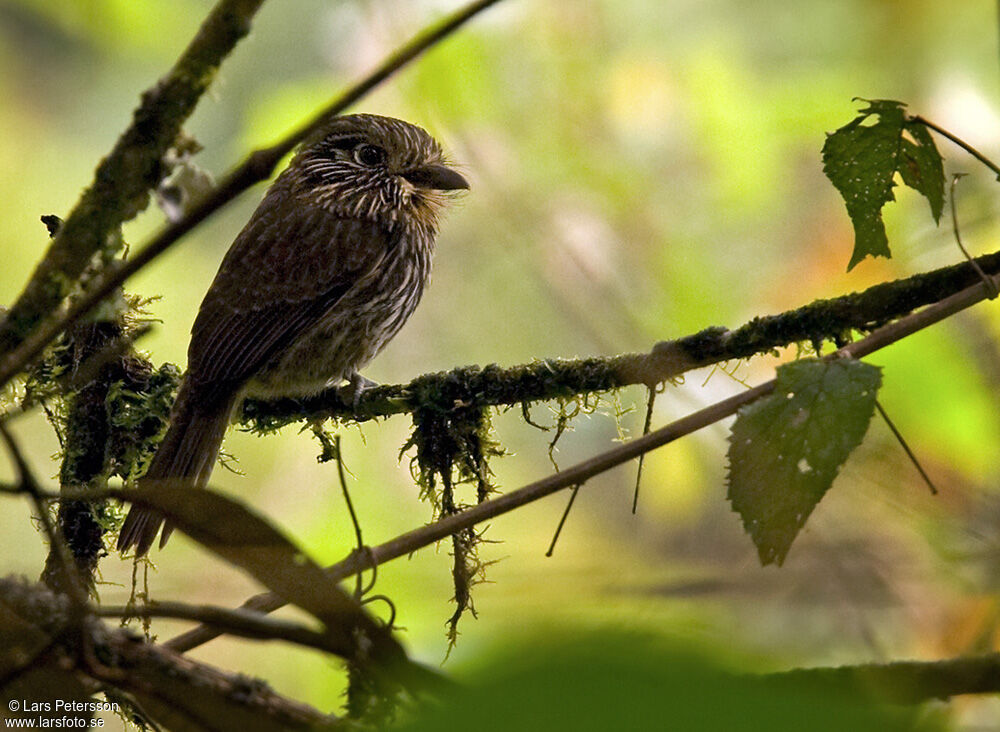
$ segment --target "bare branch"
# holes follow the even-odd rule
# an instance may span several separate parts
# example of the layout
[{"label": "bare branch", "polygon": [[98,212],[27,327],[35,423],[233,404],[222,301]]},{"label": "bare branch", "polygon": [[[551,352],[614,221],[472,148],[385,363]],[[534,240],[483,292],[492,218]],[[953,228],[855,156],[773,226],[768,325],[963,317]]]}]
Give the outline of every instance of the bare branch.
[{"label": "bare branch", "polygon": [[573,486],[571,494],[563,513],[559,521],[549,546],[545,554],[546,557],[552,557],[554,553],[554,549],[577,496],[579,492],[580,486]]},{"label": "bare branch", "polygon": [[928,474],[913,451],[880,402],[876,400],[875,405],[878,412],[883,419],[893,435],[904,451],[910,461],[914,466],[929,489],[931,495],[937,495],[939,492]]},{"label": "bare branch", "polygon": [[[957,183],[966,174],[958,173],[953,175],[950,187],[950,210],[952,222],[953,234],[957,245],[962,253],[982,279],[986,280],[987,276],[982,270],[979,265],[966,248],[962,241],[958,219],[956,197]],[[1000,293],[994,290],[991,299],[996,298]]]}]

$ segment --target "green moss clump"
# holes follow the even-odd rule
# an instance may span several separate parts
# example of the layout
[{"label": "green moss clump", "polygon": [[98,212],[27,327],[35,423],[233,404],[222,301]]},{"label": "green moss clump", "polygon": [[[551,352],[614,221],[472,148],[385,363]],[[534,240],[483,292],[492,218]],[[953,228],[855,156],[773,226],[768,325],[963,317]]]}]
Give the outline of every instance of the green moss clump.
[{"label": "green moss clump", "polygon": [[168,424],[170,412],[181,377],[180,368],[170,363],[165,363],[155,370],[146,362],[137,359],[128,361],[127,378],[111,383],[106,399],[109,429],[108,452],[110,459],[109,473],[129,482],[144,473]]},{"label": "green moss clump", "polygon": [[[488,459],[505,454],[492,435],[492,425],[488,409],[475,403],[475,383],[482,372],[476,367],[420,377],[411,384],[411,398],[417,406],[413,411],[414,431],[402,450],[415,449],[411,469],[425,499],[431,502],[438,517],[460,512],[466,506],[456,497],[456,487],[465,484],[475,486],[475,502],[484,502],[494,491]],[[477,556],[483,533],[470,528],[453,536],[453,577],[456,608],[448,622],[450,642],[455,643],[459,618],[467,611],[474,612],[470,589],[484,578],[486,564]]]}]

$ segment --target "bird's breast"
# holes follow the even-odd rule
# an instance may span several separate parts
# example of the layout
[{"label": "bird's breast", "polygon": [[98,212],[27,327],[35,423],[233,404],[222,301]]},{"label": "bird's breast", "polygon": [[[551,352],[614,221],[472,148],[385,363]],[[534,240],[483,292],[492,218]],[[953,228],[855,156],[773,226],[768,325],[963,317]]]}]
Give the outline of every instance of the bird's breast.
[{"label": "bird's breast", "polygon": [[418,305],[430,274],[434,239],[408,233],[396,239],[379,266],[366,273],[309,328],[305,331],[247,386],[248,395],[269,397],[309,395],[338,384],[366,365],[402,327]]}]

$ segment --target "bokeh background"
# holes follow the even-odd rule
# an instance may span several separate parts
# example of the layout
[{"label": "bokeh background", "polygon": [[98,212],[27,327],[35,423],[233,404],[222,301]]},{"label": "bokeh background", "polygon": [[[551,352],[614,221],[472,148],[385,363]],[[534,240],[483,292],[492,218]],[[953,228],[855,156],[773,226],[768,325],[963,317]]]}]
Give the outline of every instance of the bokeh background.
[{"label": "bokeh background", "polygon": [[[960,260],[947,221],[936,227],[922,198],[905,189],[885,212],[894,259],[865,262],[846,273],[854,237],[842,203],[820,169],[824,135],[853,118],[856,97],[900,99],[996,159],[1000,157],[1000,73],[996,7],[986,0],[764,1],[506,0],[366,98],[356,109],[417,121],[438,137],[472,182],[472,191],[449,216],[439,240],[434,279],[417,314],[365,373],[383,383],[462,365],[637,351],[710,325],[729,325]],[[780,568],[763,568],[725,499],[726,424],[713,427],[647,456],[639,513],[630,513],[635,464],[593,479],[581,492],[553,557],[543,556],[568,495],[552,497],[491,522],[482,556],[495,562],[473,595],[479,618],[466,617],[445,669],[461,675],[530,629],[614,628],[648,632],[751,663],[758,670],[905,658],[932,659],[997,648],[1000,643],[1000,411],[996,305],[987,303],[870,358],[885,369],[881,400],[942,490],[932,497],[883,423],[876,420]],[[42,214],[67,212],[126,123],[140,93],[171,65],[211,5],[207,0],[3,0],[0,11],[0,303],[13,301],[47,244]],[[216,175],[297,125],[426,23],[458,5],[450,0],[284,0],[268,2],[185,128],[206,147],[195,162]],[[352,533],[333,467],[317,465],[318,444],[288,428],[276,438],[233,433],[225,445],[245,475],[217,470],[215,483],[268,515],[323,563],[334,562],[351,550]],[[155,362],[184,363],[189,325],[224,252],[261,197],[259,186],[204,225],[128,285],[133,292],[161,297],[150,309],[161,322],[140,344]],[[406,416],[342,431],[351,486],[368,544],[379,543],[431,519],[398,452],[411,428]],[[380,568],[378,588],[394,600],[413,655],[435,665],[446,657],[445,621],[452,611],[448,543]],[[275,687],[328,710],[340,703],[341,671],[313,652],[218,640],[194,652],[199,659],[265,676]],[[235,605],[259,588],[177,536],[148,578],[153,598]],[[567,466],[640,431],[645,392],[633,388],[574,420],[553,455]],[[957,201],[964,240],[976,252],[992,251],[998,239],[996,183],[968,155],[941,140],[947,173],[964,172]],[[696,373],[658,398],[654,427],[770,376],[775,359],[760,359]],[[495,416],[496,437],[512,454],[492,462],[498,487],[509,490],[550,473],[549,433],[531,427],[513,410]],[[46,549],[24,501],[7,499],[0,514],[1,571],[37,576]],[[57,442],[42,417],[34,414],[15,424],[40,475],[55,477]],[[954,701],[947,710],[955,729],[973,729],[1000,715],[1000,702],[991,699]],[[132,566],[112,555],[102,562],[101,600],[117,604],[128,597]],[[124,230],[128,241],[139,245],[164,222],[154,206]],[[553,424],[555,404],[534,406],[533,421]],[[162,620],[154,631],[165,639],[186,626]]]}]

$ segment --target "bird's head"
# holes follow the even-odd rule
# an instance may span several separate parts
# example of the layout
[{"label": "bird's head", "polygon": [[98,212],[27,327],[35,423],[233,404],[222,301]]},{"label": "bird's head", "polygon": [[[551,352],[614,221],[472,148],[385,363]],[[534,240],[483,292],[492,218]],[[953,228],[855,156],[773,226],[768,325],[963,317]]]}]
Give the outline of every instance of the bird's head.
[{"label": "bird's head", "polygon": [[422,128],[397,119],[365,114],[337,117],[320,133],[305,144],[289,167],[289,172],[294,171],[297,193],[339,215],[360,218],[412,221],[436,228],[438,214],[453,192],[469,187],[466,179],[445,161],[440,145]]}]

